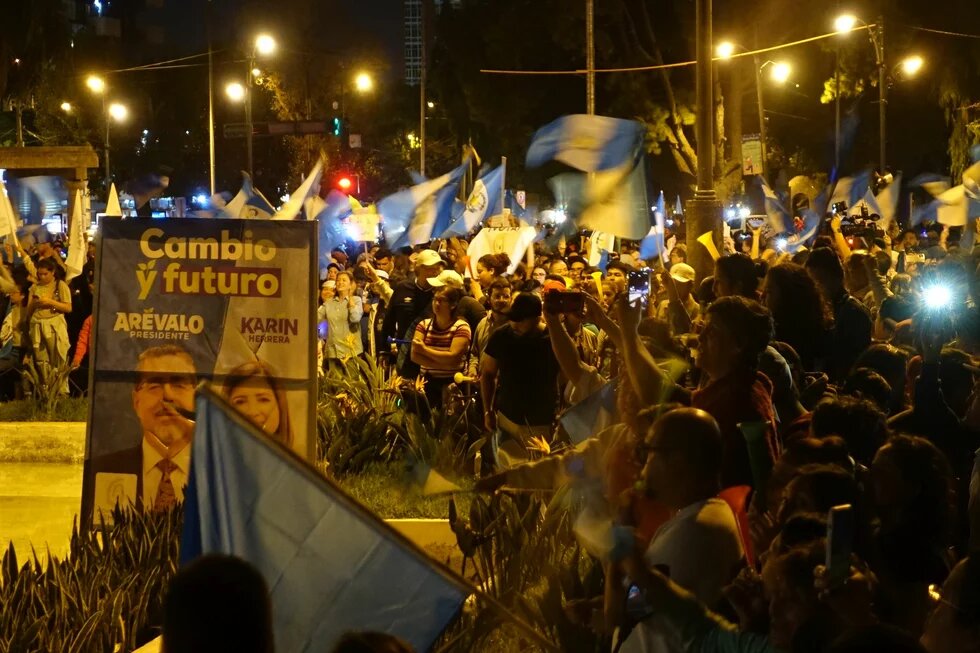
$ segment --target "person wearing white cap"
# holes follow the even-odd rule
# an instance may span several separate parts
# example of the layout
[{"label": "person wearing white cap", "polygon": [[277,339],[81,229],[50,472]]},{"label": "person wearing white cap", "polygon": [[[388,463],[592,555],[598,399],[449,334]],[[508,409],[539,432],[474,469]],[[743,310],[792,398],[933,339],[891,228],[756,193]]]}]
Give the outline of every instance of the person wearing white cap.
[{"label": "person wearing white cap", "polygon": [[[487,310],[480,301],[469,295],[464,294],[459,303],[456,310],[460,318],[466,321],[472,333],[475,333],[477,327],[487,314]],[[464,290],[464,281],[461,275],[453,270],[444,270],[437,276],[429,280],[429,284],[436,288],[448,287]]]},{"label": "person wearing white cap", "polygon": [[400,375],[405,378],[416,378],[420,370],[419,366],[412,362],[410,354],[410,341],[414,334],[414,329],[421,319],[429,316],[434,289],[430,282],[442,272],[446,264],[435,250],[427,249],[419,252],[415,259],[415,280],[406,280],[396,285],[387,309],[381,330],[382,348],[387,347],[390,338],[393,349],[397,349],[396,367]]},{"label": "person wearing white cap", "polygon": [[661,280],[669,298],[661,301],[657,309],[657,318],[670,324],[671,335],[678,336],[690,331],[692,323],[700,316],[701,310],[700,306],[694,299],[692,295],[696,274],[694,269],[685,263],[675,263],[669,270],[662,273]]}]

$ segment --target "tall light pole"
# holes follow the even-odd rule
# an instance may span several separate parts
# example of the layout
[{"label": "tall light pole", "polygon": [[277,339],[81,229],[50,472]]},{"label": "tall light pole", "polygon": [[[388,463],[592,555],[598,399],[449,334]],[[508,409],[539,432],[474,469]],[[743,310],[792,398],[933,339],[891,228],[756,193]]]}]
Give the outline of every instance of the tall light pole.
[{"label": "tall light pole", "polygon": [[[886,170],[887,148],[887,85],[888,79],[885,55],[884,28],[884,17],[879,16],[877,24],[869,24],[851,14],[842,14],[835,19],[834,24],[835,30],[841,35],[847,34],[859,24],[867,28],[870,40],[874,49],[876,67],[878,72],[879,104],[879,171],[883,176]],[[837,93],[838,99],[838,113],[836,141],[839,156],[840,125],[839,116],[839,60],[836,75],[838,83]]]},{"label": "tall light pole", "polygon": [[760,128],[761,152],[761,160],[760,164],[763,170],[763,177],[768,180],[768,162],[767,129],[765,115],[763,87],[763,73],[766,68],[771,66],[770,76],[774,82],[781,84],[787,81],[791,72],[790,64],[783,62],[775,62],[770,60],[760,63],[759,57],[755,54],[754,61],[756,69],[756,80],[758,111]]},{"label": "tall light pole", "polygon": [[104,143],[104,163],[105,187],[108,193],[111,181],[111,175],[110,154],[111,150],[110,139],[110,121],[124,122],[128,116],[128,110],[126,106],[117,102],[107,103],[108,85],[104,78],[97,75],[89,75],[85,82],[90,91],[101,96],[103,118],[105,122]]},{"label": "tall light pole", "polygon": [[595,115],[595,59],[594,36],[594,0],[586,0],[586,66],[587,70],[586,79],[586,93],[587,115]]},{"label": "tall light pole", "polygon": [[699,280],[712,273],[713,262],[707,251],[696,239],[706,232],[711,232],[717,248],[721,241],[722,208],[713,188],[713,85],[712,62],[713,51],[712,34],[712,0],[696,0],[696,51],[697,55],[696,76],[697,102],[696,123],[697,155],[697,185],[694,199],[689,202],[686,236],[688,250]]},{"label": "tall light pole", "polygon": [[267,34],[261,34],[256,37],[248,58],[247,64],[245,94],[245,110],[247,138],[247,167],[249,175],[253,176],[253,135],[252,96],[253,80],[256,68],[255,63],[257,56],[269,56],[275,52],[277,45],[275,39]]}]

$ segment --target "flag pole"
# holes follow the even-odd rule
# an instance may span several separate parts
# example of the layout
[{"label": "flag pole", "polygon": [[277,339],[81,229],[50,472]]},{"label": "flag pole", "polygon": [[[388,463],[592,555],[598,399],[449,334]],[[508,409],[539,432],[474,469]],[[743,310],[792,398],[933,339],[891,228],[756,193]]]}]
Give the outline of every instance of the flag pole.
[{"label": "flag pole", "polygon": [[506,173],[507,157],[501,157],[501,162],[502,170],[501,175],[500,200],[500,213],[503,214],[505,209],[506,177]]},{"label": "flag pole", "polygon": [[211,30],[211,6],[212,0],[207,0],[205,17],[208,45],[208,106],[209,128],[209,154],[210,176],[210,195],[214,196],[216,192],[216,167],[215,144],[214,121],[214,101],[213,78],[214,77],[212,39]]}]

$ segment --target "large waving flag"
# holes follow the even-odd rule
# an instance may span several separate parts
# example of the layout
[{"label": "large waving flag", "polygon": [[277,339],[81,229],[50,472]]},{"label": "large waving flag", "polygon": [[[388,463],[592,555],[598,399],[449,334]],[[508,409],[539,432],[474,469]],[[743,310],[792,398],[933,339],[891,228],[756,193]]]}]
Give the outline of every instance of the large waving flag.
[{"label": "large waving flag", "polygon": [[771,189],[763,178],[759,175],[759,182],[764,196],[765,208],[769,222],[776,234],[784,233],[793,231],[793,222],[790,213],[786,208],[784,204],[776,193]]},{"label": "large waving flag", "polygon": [[394,248],[406,245],[418,245],[429,241],[434,237],[439,237],[449,226],[452,219],[453,200],[458,189],[459,183],[470,163],[468,156],[465,161],[455,169],[439,177],[420,183],[382,199],[377,205],[384,227],[386,240],[389,247]]},{"label": "large waving flag", "polygon": [[486,218],[498,214],[503,210],[500,206],[504,173],[504,166],[500,165],[478,179],[475,183],[473,189],[462,208],[462,212],[454,219],[450,228],[454,235],[465,235],[484,222]]},{"label": "large waving flag", "polygon": [[552,160],[557,160],[581,171],[594,172],[621,167],[633,161],[643,141],[644,127],[640,122],[607,117],[577,114],[560,118],[539,129],[534,135],[526,156],[526,165],[530,168],[538,167]]},{"label": "large waving flag", "polygon": [[72,210],[69,228],[68,250],[65,262],[66,272],[66,283],[70,281],[81,274],[87,255],[87,245],[85,241],[85,232],[89,226],[85,221],[91,219],[88,213],[83,214],[83,199],[81,191],[76,190]]},{"label": "large waving flag", "polygon": [[650,231],[650,212],[645,171],[645,158],[641,155],[619,167],[590,174],[574,173],[564,173],[556,177],[568,198],[566,212],[579,228],[597,230],[630,240],[642,240]]},{"label": "large waving flag", "polygon": [[[296,218],[305,204],[307,199],[318,192],[320,179],[322,172],[323,162],[321,158],[316,164],[306,178],[296,190],[290,195],[289,199],[272,217],[272,219],[279,220],[291,220]],[[313,216],[307,216],[307,219],[312,219]]]},{"label": "large waving flag", "polygon": [[343,221],[352,214],[352,206],[349,197],[337,190],[331,190],[328,194],[326,200],[322,202],[319,212],[313,215],[318,224],[318,259],[321,272],[325,272],[330,262],[330,254],[332,250],[346,242],[350,236]]},{"label": "large waving flag", "polygon": [[227,203],[221,211],[226,217],[237,218],[268,219],[272,217],[276,210],[259,190],[254,188],[249,174],[242,171],[243,180],[241,188],[234,198]]},{"label": "large waving flag", "polygon": [[865,193],[864,197],[854,204],[848,207],[847,215],[851,217],[860,216],[865,207],[869,214],[875,214],[881,216],[882,211],[876,197],[872,194],[870,188]]},{"label": "large waving flag", "polygon": [[893,180],[882,190],[877,194],[876,198],[879,209],[878,213],[881,217],[877,225],[883,230],[887,230],[890,224],[897,221],[897,212],[901,191],[901,174],[899,173],[894,175]]},{"label": "large waving flag", "polygon": [[830,201],[830,206],[842,201],[849,207],[854,206],[864,198],[868,192],[871,180],[871,170],[869,169],[851,177],[844,177],[838,180],[834,188]]},{"label": "large waving flag", "polygon": [[270,590],[277,652],[302,653],[331,650],[341,635],[348,631],[379,631],[401,637],[419,651],[428,651],[459,610],[472,590],[465,582],[427,556],[303,460],[258,430],[208,387],[203,389],[196,400],[196,424],[188,483],[185,493],[185,513],[181,549],[182,564],[206,553],[232,554],[251,563],[261,572]]}]

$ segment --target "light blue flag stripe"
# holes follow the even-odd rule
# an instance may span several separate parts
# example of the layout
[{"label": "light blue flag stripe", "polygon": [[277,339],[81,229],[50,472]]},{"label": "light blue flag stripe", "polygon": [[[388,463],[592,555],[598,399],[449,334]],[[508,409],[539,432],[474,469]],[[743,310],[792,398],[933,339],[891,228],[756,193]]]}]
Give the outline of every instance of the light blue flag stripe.
[{"label": "light blue flag stripe", "polygon": [[445,195],[439,195],[439,191],[453,184],[451,195],[455,195],[460,180],[469,166],[469,157],[459,167],[437,178],[426,181],[388,196],[378,202],[377,208],[383,223],[386,241],[389,247],[393,248],[424,243],[439,235],[442,231],[436,231],[436,226],[441,222],[443,231],[450,225],[453,203],[447,200]]},{"label": "light blue flag stripe", "polygon": [[607,426],[611,415],[616,413],[615,383],[610,381],[580,402],[570,407],[559,419],[573,444],[577,445],[591,437]]},{"label": "light blue flag stripe", "polygon": [[198,395],[191,468],[185,496],[185,520],[180,557],[183,563],[208,552],[235,555],[255,565],[268,583],[273,610],[276,650],[282,653],[311,653],[331,650],[341,634],[351,630],[381,631],[401,637],[419,651],[428,650],[458,612],[469,591],[464,582],[452,575],[293,453],[256,429],[207,386]]},{"label": "light blue flag stripe", "polygon": [[539,129],[534,135],[526,156],[526,167],[535,168],[555,159],[581,171],[591,172],[605,170],[624,165],[636,154],[643,142],[644,126],[637,121],[577,114],[562,117]]}]

